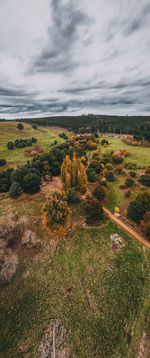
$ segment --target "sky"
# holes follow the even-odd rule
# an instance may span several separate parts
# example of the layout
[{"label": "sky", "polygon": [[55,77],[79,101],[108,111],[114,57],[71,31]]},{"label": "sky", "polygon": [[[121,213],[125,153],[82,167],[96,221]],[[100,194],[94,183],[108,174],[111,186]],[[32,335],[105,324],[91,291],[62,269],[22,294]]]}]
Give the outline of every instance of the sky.
[{"label": "sky", "polygon": [[0,0],[0,118],[11,118],[49,115],[104,114],[135,115],[150,115],[150,0],[42,0]]}]

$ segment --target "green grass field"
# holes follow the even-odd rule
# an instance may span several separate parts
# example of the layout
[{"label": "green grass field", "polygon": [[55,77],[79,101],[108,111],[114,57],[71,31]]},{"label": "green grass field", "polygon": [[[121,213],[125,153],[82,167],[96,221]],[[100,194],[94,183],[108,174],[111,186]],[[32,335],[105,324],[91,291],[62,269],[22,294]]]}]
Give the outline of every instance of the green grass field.
[{"label": "green grass field", "polygon": [[[1,122],[0,125],[0,158],[1,158],[5,159],[8,163],[9,164],[21,164],[27,161],[27,159],[24,155],[25,150],[29,148],[30,147],[22,148],[20,149],[16,148],[13,150],[8,150],[7,148],[7,144],[9,141],[13,141],[13,142],[17,139],[28,139],[32,137],[36,137],[38,141],[38,142],[44,150],[48,150],[52,147],[49,146],[56,140],[57,140],[59,145],[61,143],[65,140],[62,139],[58,136],[62,131],[61,129],[57,129],[44,127],[40,127],[36,130],[32,128],[32,126],[24,123],[24,130],[19,130],[15,127],[17,127],[17,123],[15,122]],[[72,134],[68,133],[67,133],[69,137]],[[62,130],[65,132],[66,132],[66,130]]]},{"label": "green grass field", "polygon": [[[72,357],[84,358],[99,357],[110,357],[114,354],[120,354],[120,357],[128,357],[129,348],[131,352],[130,358],[134,357],[138,348],[137,335],[140,340],[142,333],[141,328],[144,324],[148,307],[148,282],[147,271],[144,253],[142,247],[112,222],[107,221],[105,227],[94,229],[85,229],[80,226],[65,240],[57,240],[54,251],[50,237],[45,237],[43,230],[38,230],[42,243],[42,248],[37,254],[23,254],[20,258],[20,264],[14,281],[6,287],[1,287],[1,331],[0,335],[1,345],[1,358],[36,357],[39,343],[51,319],[60,318],[67,331],[67,338]],[[122,236],[125,246],[119,251],[113,250],[109,236],[113,233],[117,233]],[[23,279],[23,274],[28,270],[30,275]],[[134,322],[135,326],[133,336],[131,335]],[[72,293],[67,292],[68,283]],[[132,347],[133,339],[137,342]],[[140,328],[138,325],[140,319]]]},{"label": "green grass field", "polygon": [[[144,168],[148,166],[150,166],[150,147],[141,147],[128,145],[125,143],[119,138],[108,138],[104,137],[109,141],[109,144],[107,148],[105,148],[100,145],[101,152],[103,153],[107,151],[108,150],[112,150],[117,151],[121,149],[125,149],[129,151],[131,154],[129,157],[125,158],[125,163],[131,162],[132,163],[136,163],[138,169],[139,168]],[[100,137],[100,140],[104,138],[102,137]]]}]

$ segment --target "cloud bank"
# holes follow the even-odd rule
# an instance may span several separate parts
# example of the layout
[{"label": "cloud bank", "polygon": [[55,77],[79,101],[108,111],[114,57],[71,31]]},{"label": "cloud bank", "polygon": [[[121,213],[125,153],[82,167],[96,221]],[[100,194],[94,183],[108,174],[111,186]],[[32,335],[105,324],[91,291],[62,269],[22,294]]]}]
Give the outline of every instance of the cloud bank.
[{"label": "cloud bank", "polygon": [[92,0],[35,0],[0,0],[0,118],[9,118],[48,115],[92,113],[107,114],[139,114],[150,115],[150,104],[149,100],[150,92],[150,5],[149,0]]}]

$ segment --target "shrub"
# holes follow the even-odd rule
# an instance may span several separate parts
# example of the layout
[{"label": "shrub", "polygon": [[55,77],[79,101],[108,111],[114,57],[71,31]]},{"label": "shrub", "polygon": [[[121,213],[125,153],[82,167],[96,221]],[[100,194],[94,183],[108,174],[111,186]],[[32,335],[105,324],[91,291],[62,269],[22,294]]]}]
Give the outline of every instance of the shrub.
[{"label": "shrub", "polygon": [[142,222],[141,220],[141,225],[144,232],[148,239],[150,240],[150,211],[147,211],[144,216]]},{"label": "shrub", "polygon": [[125,195],[126,197],[130,197],[131,193],[131,190],[129,189],[125,191]]},{"label": "shrub", "polygon": [[23,185],[22,183],[23,190],[25,193],[32,194],[36,193],[40,190],[41,178],[40,176],[34,173],[30,173],[26,175],[23,180]]},{"label": "shrub", "polygon": [[127,217],[131,219],[137,223],[141,223],[140,222],[143,218],[146,212],[145,207],[141,205],[141,203],[136,200],[131,202],[130,202],[129,206],[127,210]]},{"label": "shrub", "polygon": [[90,139],[87,143],[88,149],[92,151],[92,150],[96,150],[97,148],[97,147],[96,143],[91,140]]},{"label": "shrub", "polygon": [[101,145],[104,146],[104,144],[108,145],[109,143],[106,139],[102,139],[101,141]]},{"label": "shrub", "polygon": [[24,127],[22,123],[18,123],[17,128],[17,129],[22,130],[24,129]]},{"label": "shrub", "polygon": [[130,171],[130,173],[129,173],[131,177],[134,177],[132,178],[136,177],[136,172],[134,171]]},{"label": "shrub", "polygon": [[105,187],[99,184],[98,184],[93,191],[93,193],[92,193],[95,198],[100,201],[103,201],[105,199],[106,195],[106,191]]},{"label": "shrub", "polygon": [[142,175],[139,180],[140,183],[146,186],[150,186],[150,175]]},{"label": "shrub", "polygon": [[95,170],[92,168],[88,168],[86,172],[88,181],[92,183],[95,182],[96,182],[97,178],[97,176]]},{"label": "shrub", "polygon": [[121,155],[113,153],[115,154],[112,155],[112,159],[115,163],[116,164],[122,164],[124,160],[122,156],[121,158]]},{"label": "shrub", "polygon": [[7,283],[11,281],[16,272],[17,267],[18,263],[18,257],[16,253],[12,253],[14,252],[10,249],[6,248],[4,241],[1,238],[0,241],[0,254],[1,252],[0,259],[0,282],[5,283]]},{"label": "shrub", "polygon": [[11,198],[13,198],[18,197],[21,193],[21,187],[17,182],[13,182],[10,188],[10,193],[9,194]]},{"label": "shrub", "polygon": [[128,150],[124,150],[124,156],[126,157],[130,156],[130,152]]},{"label": "shrub", "polygon": [[3,192],[8,192],[11,185],[11,174],[13,171],[13,169],[11,168],[8,169],[0,172],[0,190],[1,194]]},{"label": "shrub", "polygon": [[65,134],[67,133],[62,132],[64,133],[60,133],[59,136],[59,137],[64,139],[65,140],[69,139],[67,138],[69,137]]},{"label": "shrub", "polygon": [[10,177],[11,183],[11,185],[14,181],[20,184],[20,186],[22,186],[24,177],[28,174],[29,174],[29,169],[25,166],[20,168],[19,168],[15,170],[12,172]]},{"label": "shrub", "polygon": [[110,163],[106,163],[106,166],[107,170],[113,170],[113,165]]},{"label": "shrub", "polygon": [[119,167],[115,168],[114,172],[116,173],[114,174],[121,175],[123,174],[123,168],[121,166],[117,166]]},{"label": "shrub", "polygon": [[136,199],[135,201],[130,202],[129,206],[127,210],[127,216],[134,221],[138,223],[142,220],[144,216],[147,211],[150,211],[150,194],[146,192],[142,192],[144,193],[139,194]]},{"label": "shrub", "polygon": [[115,179],[114,175],[112,171],[108,171],[106,174],[106,177],[107,181],[111,182],[115,181]]},{"label": "shrub", "polygon": [[0,167],[6,165],[6,160],[4,159],[0,159]]},{"label": "shrub", "polygon": [[126,185],[124,184],[122,184],[118,187],[122,190],[126,189]]},{"label": "shrub", "polygon": [[80,200],[78,196],[77,196],[75,191],[74,188],[71,188],[66,191],[66,196],[68,204],[72,204],[80,202]]},{"label": "shrub", "polygon": [[95,220],[99,220],[103,219],[103,211],[102,207],[99,202],[96,198],[88,197],[87,198],[85,204],[85,209],[88,216],[89,217]]},{"label": "shrub", "polygon": [[66,222],[68,217],[70,216],[71,212],[70,208],[68,207],[67,198],[65,192],[61,191],[53,191],[55,192],[50,192],[49,196],[48,196],[45,204],[43,205],[42,210],[45,213],[47,221],[47,225],[50,229],[54,230],[59,231],[60,227],[65,225]]},{"label": "shrub", "polygon": [[134,182],[134,180],[130,178],[127,178],[125,182],[126,187],[130,187],[133,186]]},{"label": "shrub", "polygon": [[0,220],[0,238],[5,240],[5,242],[7,245],[21,238],[22,235],[25,229],[28,225],[28,221],[27,221],[26,217],[23,216],[18,219],[16,216],[17,215],[8,215],[10,216],[1,217]]},{"label": "shrub", "polygon": [[13,150],[14,148],[14,143],[10,141],[10,142],[7,143],[7,147],[9,150]]},{"label": "shrub", "polygon": [[92,160],[89,165],[89,168],[93,168],[95,170],[96,174],[99,174],[100,173],[102,169],[101,164],[100,162],[96,160]]},{"label": "shrub", "polygon": [[135,169],[137,167],[136,163],[129,162],[124,164],[124,168],[131,169]]},{"label": "shrub", "polygon": [[37,126],[35,125],[33,125],[32,128],[36,130],[37,130]]}]

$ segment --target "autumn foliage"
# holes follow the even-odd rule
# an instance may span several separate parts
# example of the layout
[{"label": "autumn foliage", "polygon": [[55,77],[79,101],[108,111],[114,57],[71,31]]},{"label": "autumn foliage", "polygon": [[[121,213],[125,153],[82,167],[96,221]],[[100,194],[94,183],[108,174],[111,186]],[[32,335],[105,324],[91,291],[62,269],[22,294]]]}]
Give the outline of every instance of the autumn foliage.
[{"label": "autumn foliage", "polygon": [[47,225],[52,231],[57,232],[61,230],[61,227],[63,230],[64,224],[65,226],[67,220],[71,214],[71,211],[69,207],[68,207],[66,195],[64,191],[53,191],[55,192],[50,192],[47,198],[46,202],[42,207],[42,212],[45,213],[47,224]]},{"label": "autumn foliage", "polygon": [[87,189],[87,177],[84,165],[82,164],[81,159],[76,157],[76,153],[74,153],[72,161],[68,155],[67,155],[63,161],[61,169],[61,176],[64,183],[65,184],[65,188],[66,190],[73,187],[77,190],[81,192],[81,193],[85,193]]}]

